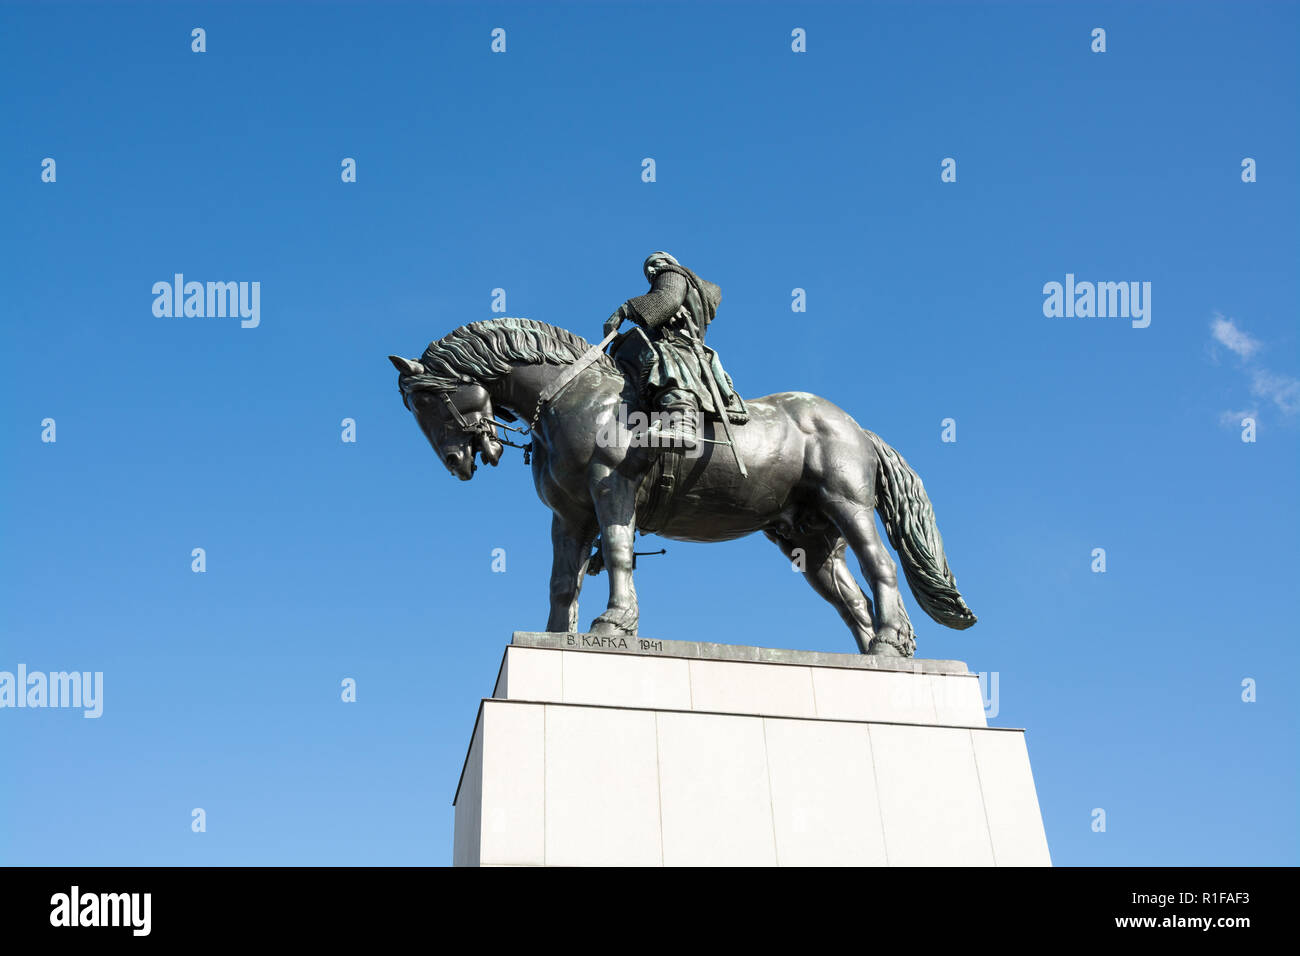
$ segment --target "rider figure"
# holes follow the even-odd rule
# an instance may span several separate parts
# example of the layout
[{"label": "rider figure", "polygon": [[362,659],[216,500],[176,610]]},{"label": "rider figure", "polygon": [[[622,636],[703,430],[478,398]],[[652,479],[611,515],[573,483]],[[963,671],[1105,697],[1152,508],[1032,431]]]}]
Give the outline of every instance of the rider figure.
[{"label": "rider figure", "polygon": [[[643,270],[651,290],[622,304],[604,324],[605,335],[617,329],[623,319],[630,319],[636,327],[614,341],[613,356],[629,372],[650,409],[674,422],[670,429],[655,429],[659,442],[677,442],[687,449],[697,446],[701,408],[719,415],[728,413],[730,422],[740,424],[747,420],[747,412],[714,351],[703,346],[704,331],[715,316],[722,295],[719,286],[702,279],[665,252],[655,252],[644,261]],[[716,410],[705,375],[712,375],[726,408]],[[698,331],[700,348],[710,368],[702,368],[691,327]]]}]

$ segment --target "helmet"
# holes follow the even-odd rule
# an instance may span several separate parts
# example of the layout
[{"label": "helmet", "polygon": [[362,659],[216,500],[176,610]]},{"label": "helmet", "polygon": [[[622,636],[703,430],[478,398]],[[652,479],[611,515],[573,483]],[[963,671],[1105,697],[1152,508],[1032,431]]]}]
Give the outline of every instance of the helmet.
[{"label": "helmet", "polygon": [[652,280],[654,273],[661,265],[666,264],[679,265],[678,261],[671,255],[662,251],[657,251],[648,256],[643,264],[643,272],[648,280]]}]

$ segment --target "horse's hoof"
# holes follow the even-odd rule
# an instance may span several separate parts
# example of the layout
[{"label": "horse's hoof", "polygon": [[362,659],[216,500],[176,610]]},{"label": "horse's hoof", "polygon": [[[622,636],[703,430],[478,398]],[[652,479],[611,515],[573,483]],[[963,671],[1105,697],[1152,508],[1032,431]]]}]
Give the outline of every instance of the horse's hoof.
[{"label": "horse's hoof", "polygon": [[905,656],[898,648],[879,639],[874,639],[866,652],[866,655],[889,658],[902,658]]},{"label": "horse's hoof", "polygon": [[637,625],[638,617],[635,612],[627,611],[607,611],[593,621],[589,633],[602,636],[618,635],[635,636],[637,632]]}]

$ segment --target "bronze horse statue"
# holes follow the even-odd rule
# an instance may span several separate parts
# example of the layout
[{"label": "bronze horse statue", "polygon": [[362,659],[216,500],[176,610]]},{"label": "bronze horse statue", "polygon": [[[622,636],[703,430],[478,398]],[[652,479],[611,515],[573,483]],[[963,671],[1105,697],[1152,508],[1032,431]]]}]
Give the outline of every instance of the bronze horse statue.
[{"label": "bronze horse statue", "polygon": [[[724,447],[717,422],[700,423],[704,442],[679,460],[671,495],[657,503],[653,533],[676,540],[717,542],[762,532],[804,571],[810,585],[838,611],[864,654],[911,657],[916,639],[898,589],[895,566],[876,531],[872,508],[877,509],[918,604],[937,622],[961,630],[977,621],[955,586],[929,499],[919,478],[896,451],[829,401],[805,392],[786,392],[746,401],[751,420],[734,430],[735,448]],[[647,444],[635,428],[636,393],[612,358],[601,352],[552,398],[547,389],[590,349],[587,341],[564,329],[524,318],[499,318],[466,324],[430,344],[418,361],[393,356],[403,400],[447,470],[463,481],[476,471],[475,455],[495,466],[503,451],[495,416],[526,423],[531,434],[532,474],[539,498],[553,511],[549,631],[577,631],[579,592],[597,539],[609,580],[608,608],[591,624],[591,634],[637,634],[638,608],[633,579],[634,536],[648,499],[645,480],[665,451]],[[874,608],[846,564],[846,547],[853,550],[875,596]],[[737,459],[747,462],[748,478],[742,478]]]}]

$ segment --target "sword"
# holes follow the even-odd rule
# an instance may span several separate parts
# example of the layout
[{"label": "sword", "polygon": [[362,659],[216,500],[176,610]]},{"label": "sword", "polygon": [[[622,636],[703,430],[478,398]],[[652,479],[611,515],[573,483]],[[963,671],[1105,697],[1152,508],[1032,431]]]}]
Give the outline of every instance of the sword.
[{"label": "sword", "polygon": [[706,360],[701,341],[692,316],[686,311],[684,316],[691,334],[692,345],[701,367],[701,372],[710,387],[712,397],[719,415],[723,433],[727,441],[712,443],[728,445],[731,449],[742,478],[748,479],[748,472],[739,455],[730,427],[725,406],[721,398],[718,386],[713,374],[712,365]]}]

